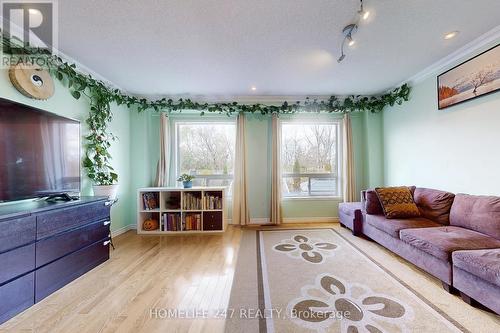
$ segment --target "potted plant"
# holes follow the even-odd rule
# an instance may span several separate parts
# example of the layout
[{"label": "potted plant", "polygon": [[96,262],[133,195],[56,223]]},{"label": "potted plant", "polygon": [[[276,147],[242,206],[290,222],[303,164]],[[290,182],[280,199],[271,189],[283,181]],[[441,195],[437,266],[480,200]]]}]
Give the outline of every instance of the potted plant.
[{"label": "potted plant", "polygon": [[114,182],[116,181],[118,176],[114,177],[109,174],[104,174],[106,173],[99,172],[94,180],[95,184],[93,184],[93,192],[95,196],[105,196],[112,200],[115,200],[117,196],[118,184]]},{"label": "potted plant", "polygon": [[176,180],[183,183],[183,187],[186,188],[192,188],[192,180],[196,177],[191,175],[185,174],[183,174]]},{"label": "potted plant", "polygon": [[112,119],[112,114],[109,105],[109,96],[103,93],[95,92],[91,104],[91,108],[88,119],[86,121],[89,127],[90,134],[85,137],[87,142],[86,147],[86,154],[83,163],[83,165],[87,172],[88,176],[93,182],[93,190],[95,196],[106,196],[113,200],[116,199],[118,184],[118,175],[114,170],[110,163],[112,157],[108,150],[111,146],[111,141],[118,139],[112,134],[107,132],[107,125]]}]

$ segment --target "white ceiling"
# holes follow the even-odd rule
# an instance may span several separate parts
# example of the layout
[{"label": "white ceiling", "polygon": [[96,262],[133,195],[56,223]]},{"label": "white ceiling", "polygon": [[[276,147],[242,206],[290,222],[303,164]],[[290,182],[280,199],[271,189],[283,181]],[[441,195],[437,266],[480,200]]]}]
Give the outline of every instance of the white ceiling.
[{"label": "white ceiling", "polygon": [[[362,23],[357,34],[355,47],[347,49],[347,57],[341,64],[337,63],[343,27],[352,22],[359,7],[359,0],[116,0],[59,0],[59,49],[120,87],[132,93],[144,95],[202,94],[209,95],[291,95],[366,94],[380,92],[392,87],[500,24],[500,0],[365,0],[365,8],[372,13],[368,21]],[[461,32],[455,39],[444,41],[443,34],[457,29]],[[249,89],[252,85],[258,87],[254,93]]]}]

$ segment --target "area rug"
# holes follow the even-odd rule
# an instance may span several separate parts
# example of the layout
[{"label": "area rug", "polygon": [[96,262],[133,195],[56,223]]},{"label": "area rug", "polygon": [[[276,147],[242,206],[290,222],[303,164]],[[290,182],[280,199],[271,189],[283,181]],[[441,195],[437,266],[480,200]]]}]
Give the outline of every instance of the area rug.
[{"label": "area rug", "polygon": [[243,232],[226,322],[226,332],[344,332],[348,333],[367,332],[373,333],[386,332],[463,332],[467,330],[427,302],[383,267],[378,264],[333,229],[280,230],[247,230]]}]

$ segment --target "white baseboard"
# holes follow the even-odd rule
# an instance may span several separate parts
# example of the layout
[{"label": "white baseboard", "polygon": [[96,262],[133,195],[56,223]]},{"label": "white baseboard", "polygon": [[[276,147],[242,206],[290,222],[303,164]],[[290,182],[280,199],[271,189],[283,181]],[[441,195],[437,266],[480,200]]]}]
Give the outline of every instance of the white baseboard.
[{"label": "white baseboard", "polygon": [[252,225],[256,225],[269,224],[271,223],[270,218],[251,218],[249,224]]},{"label": "white baseboard", "polygon": [[138,227],[134,224],[131,224],[115,230],[111,232],[111,236],[114,237],[116,237],[130,230],[136,230],[137,228]]},{"label": "white baseboard", "polygon": [[[339,217],[301,217],[299,218],[283,218],[283,223],[332,223],[339,222]],[[249,224],[252,225],[263,225],[271,223],[269,218],[251,218]],[[118,235],[125,232],[129,230],[136,229],[136,225],[129,225],[115,231],[116,235]],[[226,219],[227,225],[232,225],[232,219]],[[116,236],[112,233],[113,237]]]},{"label": "white baseboard", "polygon": [[301,217],[297,218],[283,218],[283,223],[291,223],[289,224],[298,223],[332,223],[339,222],[339,218],[337,217]]},{"label": "white baseboard", "polygon": [[[283,218],[283,224],[304,223],[332,223],[339,222],[339,217],[300,217],[298,218]],[[111,234],[112,237],[116,237],[130,230],[136,230],[137,226],[134,224],[130,224],[119,229],[112,231]],[[250,225],[263,225],[270,224],[270,218],[251,218],[249,224]],[[226,221],[228,225],[232,225],[232,219],[227,219]]]},{"label": "white baseboard", "polygon": [[[334,223],[339,221],[339,217],[301,217],[297,218],[283,218],[283,223]],[[271,223],[269,218],[251,218],[249,224],[252,225],[262,225],[269,224]]]}]

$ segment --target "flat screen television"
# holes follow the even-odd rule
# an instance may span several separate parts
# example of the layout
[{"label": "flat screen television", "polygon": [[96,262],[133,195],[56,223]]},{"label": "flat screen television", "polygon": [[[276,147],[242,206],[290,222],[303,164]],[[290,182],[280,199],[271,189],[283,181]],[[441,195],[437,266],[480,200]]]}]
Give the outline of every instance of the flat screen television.
[{"label": "flat screen television", "polygon": [[47,196],[60,193],[78,193],[80,189],[80,122],[70,119],[12,101],[0,99],[0,202],[19,200]]}]

